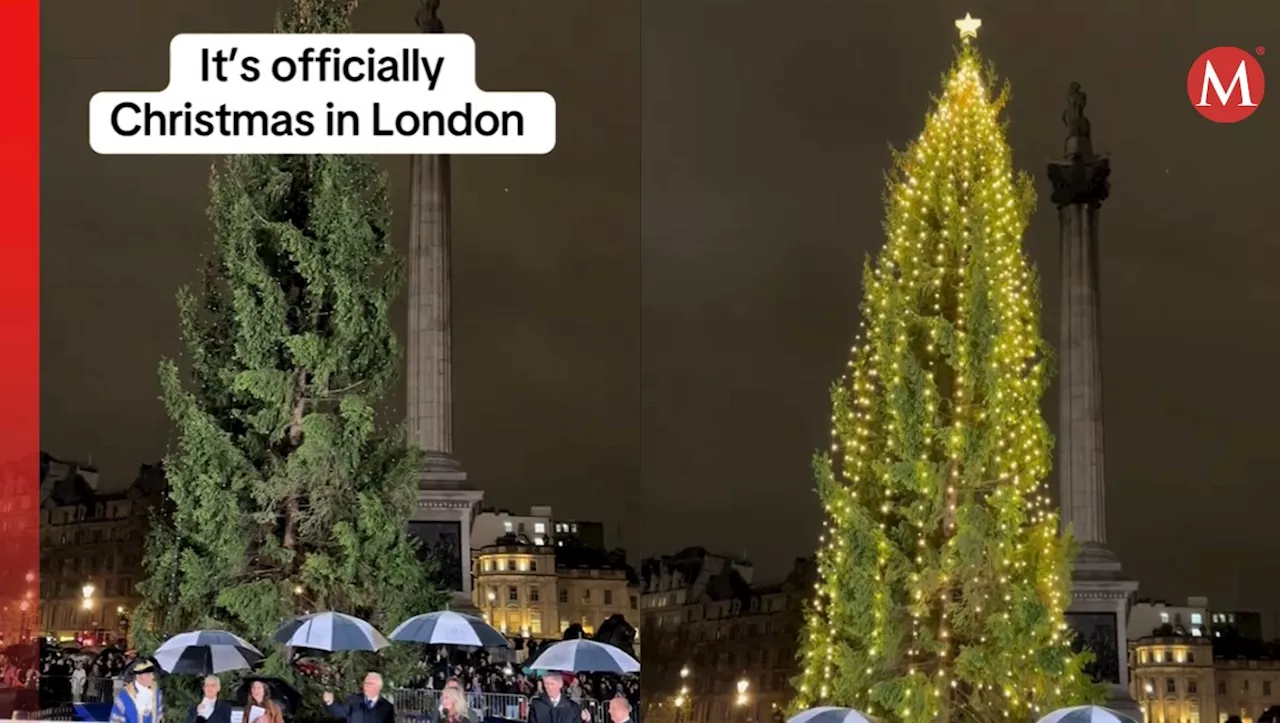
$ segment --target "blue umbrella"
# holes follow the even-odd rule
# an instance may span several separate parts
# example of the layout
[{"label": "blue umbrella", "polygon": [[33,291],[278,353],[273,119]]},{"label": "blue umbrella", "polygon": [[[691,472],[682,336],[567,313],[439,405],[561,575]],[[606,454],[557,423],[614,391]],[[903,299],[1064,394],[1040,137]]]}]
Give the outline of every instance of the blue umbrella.
[{"label": "blue umbrella", "polygon": [[156,650],[154,658],[161,668],[170,674],[210,675],[233,670],[251,669],[263,659],[262,653],[247,641],[231,633],[218,630],[205,630],[183,633],[170,638]]},{"label": "blue umbrella", "polygon": [[544,650],[529,667],[532,671],[587,672],[625,674],[639,673],[641,664],[634,658],[616,647],[584,639],[572,639],[553,644]]},{"label": "blue umbrella", "polygon": [[273,637],[274,642],[289,646],[326,651],[377,651],[389,645],[388,640],[369,623],[356,617],[334,612],[320,612],[296,618],[280,628]]},{"label": "blue umbrella", "polygon": [[788,719],[787,723],[874,723],[874,719],[854,709],[838,707],[818,707],[806,710]]},{"label": "blue umbrella", "polygon": [[1088,705],[1064,708],[1056,710],[1041,718],[1037,723],[1136,723],[1130,717],[1111,709],[1100,706]]},{"label": "blue umbrella", "polygon": [[449,645],[505,648],[510,646],[505,636],[490,626],[481,618],[450,611],[442,611],[415,616],[400,624],[389,636],[392,641],[409,642],[434,645]]}]

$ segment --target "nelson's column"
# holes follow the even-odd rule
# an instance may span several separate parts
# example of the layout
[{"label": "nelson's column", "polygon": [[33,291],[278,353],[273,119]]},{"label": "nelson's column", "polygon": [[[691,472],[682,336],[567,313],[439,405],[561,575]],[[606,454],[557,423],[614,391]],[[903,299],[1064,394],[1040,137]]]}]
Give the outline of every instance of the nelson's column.
[{"label": "nelson's column", "polygon": [[[451,365],[451,257],[450,158],[441,154],[410,157],[409,272],[407,351],[407,419],[411,438],[424,453],[416,505],[409,531],[423,541],[425,549],[440,561],[443,580],[455,593],[452,609],[471,609],[471,523],[484,492],[470,486],[462,466],[453,456],[452,374]],[[445,29],[438,17],[439,0],[423,0],[415,21],[422,32],[441,33]]]},{"label": "nelson's column", "polygon": [[1142,721],[1142,713],[1128,692],[1127,612],[1138,583],[1125,578],[1118,558],[1107,546],[1105,505],[1104,446],[1100,341],[1099,226],[1100,208],[1109,195],[1109,158],[1093,153],[1090,123],[1084,112],[1087,100],[1078,83],[1070,84],[1063,121],[1067,128],[1064,157],[1049,164],[1048,173],[1060,221],[1061,291],[1059,354],[1060,422],[1058,432],[1058,469],[1062,525],[1071,527],[1080,551],[1074,563],[1072,598],[1066,618],[1081,642],[1096,655],[1091,672],[1096,680],[1107,685],[1107,706]]}]

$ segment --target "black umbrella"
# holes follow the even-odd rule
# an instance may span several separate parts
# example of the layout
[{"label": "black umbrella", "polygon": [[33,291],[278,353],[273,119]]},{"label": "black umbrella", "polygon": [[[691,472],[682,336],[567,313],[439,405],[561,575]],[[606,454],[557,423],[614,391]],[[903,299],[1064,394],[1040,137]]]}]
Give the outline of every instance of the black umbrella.
[{"label": "black umbrella", "polygon": [[252,683],[256,681],[262,682],[267,685],[269,699],[276,702],[286,716],[295,712],[300,708],[302,701],[302,695],[289,683],[279,678],[256,676],[250,676],[245,678],[237,688],[231,701],[234,705],[242,707],[247,704]]}]

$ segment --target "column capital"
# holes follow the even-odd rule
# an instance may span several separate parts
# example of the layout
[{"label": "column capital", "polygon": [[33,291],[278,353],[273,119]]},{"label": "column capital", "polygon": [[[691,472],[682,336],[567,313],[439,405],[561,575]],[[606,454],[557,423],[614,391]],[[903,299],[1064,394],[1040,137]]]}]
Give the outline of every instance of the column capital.
[{"label": "column capital", "polygon": [[1059,208],[1075,205],[1086,205],[1097,209],[1109,196],[1109,176],[1110,172],[1109,159],[1103,155],[1090,157],[1076,157],[1050,162],[1047,168],[1048,176],[1053,188],[1052,201]]}]

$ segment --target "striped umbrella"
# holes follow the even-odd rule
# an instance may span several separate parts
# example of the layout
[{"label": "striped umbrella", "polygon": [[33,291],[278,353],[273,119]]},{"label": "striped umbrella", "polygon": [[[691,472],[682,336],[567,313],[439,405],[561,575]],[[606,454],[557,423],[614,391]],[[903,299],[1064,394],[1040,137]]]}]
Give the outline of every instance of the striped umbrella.
[{"label": "striped umbrella", "polygon": [[529,667],[532,671],[585,672],[623,674],[639,673],[640,663],[625,652],[613,646],[584,639],[572,639],[553,644],[544,650]]},{"label": "striped umbrella", "polygon": [[787,723],[875,723],[874,719],[854,709],[853,708],[829,707],[819,707],[806,710],[788,719]]},{"label": "striped umbrella", "polygon": [[236,670],[251,669],[263,659],[263,654],[250,643],[229,632],[217,630],[202,630],[179,634],[169,639],[156,650],[154,658],[161,669],[172,674],[207,675]]},{"label": "striped umbrella", "polygon": [[320,612],[296,618],[280,628],[273,637],[274,642],[290,646],[331,652],[340,651],[377,651],[389,645],[387,639],[368,622],[352,616],[335,612]]},{"label": "striped umbrella", "polygon": [[1064,708],[1054,711],[1039,719],[1038,723],[1137,723],[1131,718],[1117,711],[1101,706],[1088,705]]},{"label": "striped umbrella", "polygon": [[509,647],[509,643],[505,636],[490,626],[481,618],[450,611],[442,611],[415,616],[403,622],[388,636],[392,641],[439,645],[449,645],[504,648]]}]

